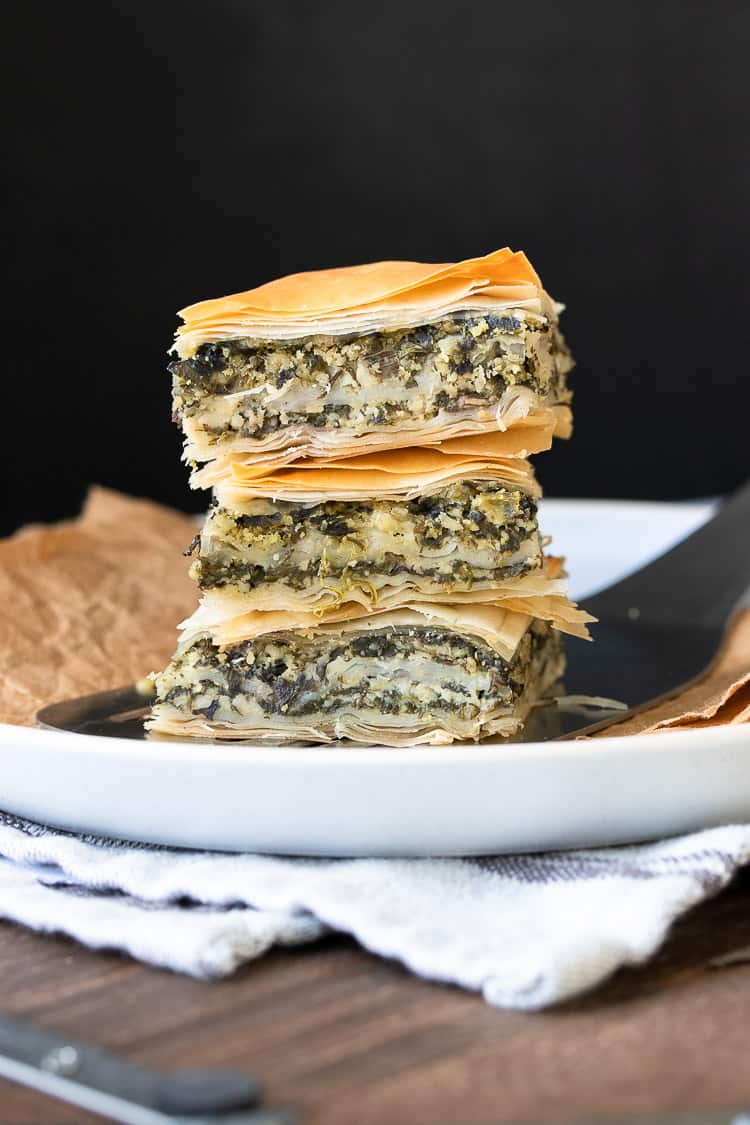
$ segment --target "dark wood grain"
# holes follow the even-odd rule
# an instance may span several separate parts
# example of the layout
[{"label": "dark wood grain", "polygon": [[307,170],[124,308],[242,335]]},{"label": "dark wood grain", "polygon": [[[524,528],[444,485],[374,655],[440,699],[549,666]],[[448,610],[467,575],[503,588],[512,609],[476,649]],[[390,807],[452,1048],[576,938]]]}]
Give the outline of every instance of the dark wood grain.
[{"label": "dark wood grain", "polygon": [[[115,954],[94,954],[61,938],[43,937],[0,923],[1,1008],[119,1052],[135,1061],[163,1067],[221,1064],[250,1068],[263,1077],[269,1102],[295,1107],[310,1125],[384,1125],[435,1123],[494,1125],[499,1122],[596,1118],[625,1113],[750,1103],[750,1066],[747,1061],[750,1002],[750,964],[712,970],[705,965],[713,956],[750,944],[750,878],[744,875],[725,893],[680,921],[665,948],[648,966],[621,972],[595,993],[547,1013],[524,1014],[494,1010],[476,996],[414,979],[397,965],[373,958],[345,939],[329,939],[306,949],[275,952],[222,983],[206,984],[140,966]],[[0,1081],[0,1122],[4,1125],[93,1125],[97,1118]]]}]

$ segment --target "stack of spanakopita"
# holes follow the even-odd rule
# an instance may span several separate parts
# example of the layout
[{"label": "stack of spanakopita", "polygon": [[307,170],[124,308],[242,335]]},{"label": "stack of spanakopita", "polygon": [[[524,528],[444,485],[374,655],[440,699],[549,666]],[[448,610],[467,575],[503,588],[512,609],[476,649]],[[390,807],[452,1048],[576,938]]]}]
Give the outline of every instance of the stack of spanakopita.
[{"label": "stack of spanakopita", "polygon": [[448,265],[390,262],[292,275],[235,296],[200,303],[183,310],[171,369],[175,420],[182,426],[193,486],[213,489],[213,504],[192,546],[192,573],[202,592],[199,608],[182,626],[182,639],[168,668],[154,678],[157,695],[148,728],[156,733],[202,738],[324,743],[339,739],[386,745],[438,744],[516,732],[534,701],[547,692],[565,667],[560,632],[585,636],[588,617],[568,600],[560,559],[545,557],[537,523],[538,486],[527,458],[570,434],[569,352],[558,328],[558,311],[525,256],[505,249],[481,258]]}]

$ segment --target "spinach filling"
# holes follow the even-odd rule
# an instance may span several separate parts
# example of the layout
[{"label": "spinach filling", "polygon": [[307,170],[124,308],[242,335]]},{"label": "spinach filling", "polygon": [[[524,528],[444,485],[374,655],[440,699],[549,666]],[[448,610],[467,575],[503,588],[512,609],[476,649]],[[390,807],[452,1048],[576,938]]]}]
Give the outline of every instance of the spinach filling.
[{"label": "spinach filling", "polygon": [[203,590],[230,587],[250,591],[267,582],[281,581],[297,591],[325,578],[344,583],[366,580],[373,575],[415,575],[448,586],[470,587],[474,581],[507,579],[539,567],[542,561],[535,499],[520,490],[508,489],[495,482],[465,481],[451,484],[430,495],[402,501],[327,502],[307,507],[285,501],[261,499],[248,502],[240,512],[213,506],[200,536],[196,537],[188,551],[199,550],[190,572]]},{"label": "spinach filling", "polygon": [[[571,364],[568,350],[556,326],[541,318],[472,314],[463,314],[414,329],[378,332],[352,337],[315,336],[284,343],[249,339],[227,340],[202,345],[193,356],[170,363],[175,421],[205,414],[200,428],[218,441],[239,436],[263,437],[284,427],[303,424],[326,429],[386,426],[414,418],[430,419],[439,413],[498,403],[509,386],[523,386],[552,401],[568,401],[564,377]],[[218,411],[215,400],[238,395],[227,412]],[[386,383],[388,394],[377,392]]]},{"label": "spinach filling", "polygon": [[560,651],[560,637],[546,622],[534,621],[509,662],[480,639],[437,628],[393,628],[351,635],[277,633],[221,649],[205,637],[197,638],[157,680],[158,702],[176,709],[184,718],[199,717],[230,724],[283,715],[289,719],[334,716],[342,710],[431,718],[440,713],[470,720],[499,706],[512,708],[527,686],[532,666],[539,667],[541,658],[554,659]]}]

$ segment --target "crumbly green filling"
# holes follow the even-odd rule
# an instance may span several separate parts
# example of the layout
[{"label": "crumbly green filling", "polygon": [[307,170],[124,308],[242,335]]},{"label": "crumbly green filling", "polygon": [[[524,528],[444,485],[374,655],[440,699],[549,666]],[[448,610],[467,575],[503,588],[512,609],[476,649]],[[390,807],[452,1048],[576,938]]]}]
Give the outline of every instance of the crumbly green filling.
[{"label": "crumbly green filling", "polygon": [[262,437],[289,425],[304,424],[326,429],[349,428],[361,429],[392,425],[408,419],[431,419],[442,411],[450,413],[498,403],[509,386],[523,386],[552,401],[568,401],[564,375],[573,363],[556,325],[536,316],[463,314],[413,329],[372,333],[354,337],[315,336],[284,343],[247,339],[221,341],[202,345],[192,357],[170,363],[175,421],[200,416],[201,429],[218,441],[241,436]]},{"label": "crumbly green filling", "polygon": [[471,586],[475,581],[504,579],[527,572],[541,565],[541,545],[538,534],[536,500],[519,490],[508,489],[494,482],[465,481],[451,484],[432,494],[407,501],[329,502],[308,506],[266,499],[248,501],[240,512],[216,506],[210,512],[201,535],[197,536],[189,550],[199,550],[190,572],[203,590],[229,586],[249,591],[266,582],[281,580],[294,589],[303,589],[317,580],[334,578],[339,584],[379,575],[411,575],[431,579],[448,589]]},{"label": "crumbly green filling", "polygon": [[170,666],[156,679],[157,703],[175,709],[182,718],[203,717],[209,721],[232,724],[278,715],[294,718],[334,715],[343,709],[363,712],[431,718],[443,712],[468,721],[499,706],[512,707],[526,686],[532,663],[538,667],[541,650],[551,658],[560,651],[560,636],[544,622],[534,621],[508,663],[483,641],[437,628],[398,628],[347,635],[278,633],[219,650],[207,637],[199,638],[174,658]]}]

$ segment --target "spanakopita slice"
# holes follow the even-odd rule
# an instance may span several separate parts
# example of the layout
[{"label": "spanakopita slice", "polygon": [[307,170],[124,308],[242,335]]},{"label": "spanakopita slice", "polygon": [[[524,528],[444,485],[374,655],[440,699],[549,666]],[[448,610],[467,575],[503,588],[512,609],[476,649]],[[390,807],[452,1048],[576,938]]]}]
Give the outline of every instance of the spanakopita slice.
[{"label": "spanakopita slice", "polygon": [[184,431],[186,460],[200,462],[235,452],[260,461],[282,451],[288,458],[349,456],[380,448],[423,444],[476,433],[504,430],[530,417],[558,429],[555,411],[571,400],[566,377],[574,364],[558,326],[559,307],[549,298],[525,255],[504,250],[476,259],[448,265],[390,262],[293,275],[244,293],[197,304],[182,311],[184,326],[178,331],[172,364],[174,416]]}]

